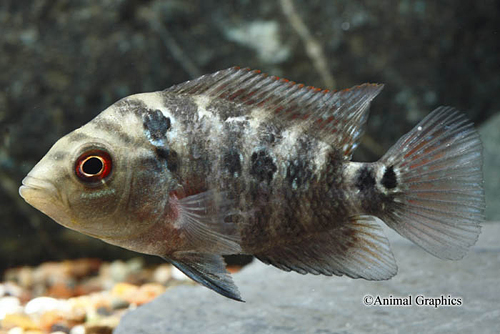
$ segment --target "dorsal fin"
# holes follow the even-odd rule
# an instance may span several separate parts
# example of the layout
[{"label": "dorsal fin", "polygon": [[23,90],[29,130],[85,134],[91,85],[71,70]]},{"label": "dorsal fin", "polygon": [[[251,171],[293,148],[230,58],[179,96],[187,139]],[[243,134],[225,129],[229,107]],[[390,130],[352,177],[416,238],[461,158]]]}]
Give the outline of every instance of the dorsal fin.
[{"label": "dorsal fin", "polygon": [[270,115],[277,117],[283,122],[294,124],[300,124],[302,129],[343,150],[344,154],[349,158],[357,144],[368,115],[368,107],[371,100],[379,93],[383,86],[379,84],[365,84],[340,91],[334,91],[322,90],[311,86],[307,86],[274,76],[269,76],[256,70],[244,69],[234,67],[228,69],[205,75],[201,77],[169,88],[164,91],[180,94],[201,95],[222,99],[239,104],[256,107],[269,111]]}]

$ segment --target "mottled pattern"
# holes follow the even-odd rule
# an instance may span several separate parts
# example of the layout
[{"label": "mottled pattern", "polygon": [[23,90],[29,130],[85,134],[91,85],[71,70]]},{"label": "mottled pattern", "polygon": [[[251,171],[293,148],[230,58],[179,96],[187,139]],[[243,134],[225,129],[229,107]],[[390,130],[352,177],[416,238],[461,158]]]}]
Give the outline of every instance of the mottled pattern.
[{"label": "mottled pattern", "polygon": [[350,188],[350,184],[344,180],[344,160],[343,152],[302,131],[300,127],[286,130],[281,123],[272,123],[258,118],[259,113],[254,114],[255,109],[237,105],[223,100],[209,101],[186,95],[175,96],[164,92],[164,101],[173,120],[171,131],[175,131],[187,145],[180,148],[174,137],[168,145],[177,149],[175,168],[169,167],[179,181],[179,186],[189,194],[212,189],[228,192],[235,202],[238,214],[230,216],[230,220],[240,225],[243,250],[248,253],[262,254],[283,242],[296,242],[348,222],[351,216],[359,212],[361,204],[358,198],[353,199],[353,193],[363,188],[366,198],[378,196],[374,176],[353,180],[358,186]]},{"label": "mottled pattern", "polygon": [[184,127],[188,127],[194,123],[198,120],[198,112],[197,114],[198,107],[191,96],[170,94],[165,92],[163,95],[163,102],[165,106],[167,106],[170,112],[175,119],[183,124]]},{"label": "mottled pattern", "polygon": [[145,102],[139,99],[132,96],[133,97],[128,97],[124,98],[119,101],[116,102],[113,106],[118,113],[123,116],[125,116],[131,113],[141,116],[143,115],[144,109],[147,109],[147,106]]},{"label": "mottled pattern", "polygon": [[268,184],[272,181],[274,174],[277,170],[276,164],[274,163],[273,159],[265,149],[260,150],[252,153],[250,163],[250,170],[249,174],[253,177],[259,182],[263,181],[268,183]]}]

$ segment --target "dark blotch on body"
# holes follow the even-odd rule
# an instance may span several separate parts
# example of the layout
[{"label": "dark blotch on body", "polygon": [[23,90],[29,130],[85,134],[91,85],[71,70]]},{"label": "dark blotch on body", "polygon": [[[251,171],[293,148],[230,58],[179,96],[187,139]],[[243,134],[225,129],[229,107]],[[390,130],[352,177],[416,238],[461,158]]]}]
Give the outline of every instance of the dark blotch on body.
[{"label": "dark blotch on body", "polygon": [[269,184],[273,178],[274,173],[278,170],[272,159],[265,150],[261,150],[253,153],[251,157],[251,161],[250,174],[256,178],[260,181],[267,181]]},{"label": "dark blotch on body", "polygon": [[397,177],[394,171],[394,170],[393,166],[388,166],[390,167],[387,167],[382,178],[381,182],[384,187],[388,189],[392,189],[396,187],[397,185]]},{"label": "dark blotch on body", "polygon": [[355,184],[358,189],[362,192],[369,191],[373,189],[376,183],[373,170],[371,168],[365,167],[358,172],[358,176]]},{"label": "dark blotch on body", "polygon": [[224,154],[224,166],[228,172],[232,175],[236,173],[240,174],[241,172],[242,167],[240,159],[240,156],[238,152],[234,150],[230,150]]},{"label": "dark blotch on body", "polygon": [[166,133],[170,127],[171,123],[169,118],[164,116],[160,110],[153,110],[155,111],[148,110],[143,116],[143,124],[144,128],[147,132],[151,140],[155,142],[160,142],[166,140]]},{"label": "dark blotch on body", "polygon": [[159,148],[156,148],[156,153],[158,157],[166,161],[167,165],[167,167],[171,172],[175,172],[178,170],[179,166],[179,157],[176,151],[161,147],[157,147]]}]

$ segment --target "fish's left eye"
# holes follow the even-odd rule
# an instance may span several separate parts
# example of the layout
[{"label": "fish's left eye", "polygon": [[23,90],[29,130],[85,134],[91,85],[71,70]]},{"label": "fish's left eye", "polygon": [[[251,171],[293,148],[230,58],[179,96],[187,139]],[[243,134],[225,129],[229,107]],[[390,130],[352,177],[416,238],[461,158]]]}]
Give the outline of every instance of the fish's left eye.
[{"label": "fish's left eye", "polygon": [[80,155],[76,161],[75,166],[75,172],[77,176],[81,181],[86,182],[92,182],[99,181],[107,177],[111,173],[112,169],[112,160],[110,154],[103,150],[90,150]]}]

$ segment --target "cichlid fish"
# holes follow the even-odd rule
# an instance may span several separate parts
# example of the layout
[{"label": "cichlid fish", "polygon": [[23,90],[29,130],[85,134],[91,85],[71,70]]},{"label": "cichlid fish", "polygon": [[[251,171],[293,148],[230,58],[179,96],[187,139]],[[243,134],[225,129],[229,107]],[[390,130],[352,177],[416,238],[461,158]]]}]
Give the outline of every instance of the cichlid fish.
[{"label": "cichlid fish", "polygon": [[62,225],[112,244],[143,253],[161,256],[196,281],[229,298],[241,300],[239,292],[226,269],[222,254],[252,254],[265,263],[286,271],[378,280],[390,279],[398,269],[389,244],[375,217],[431,254],[444,259],[460,260],[477,240],[485,206],[482,171],[482,145],[473,124],[452,107],[439,107],[396,143],[379,161],[372,163],[350,162],[351,156],[360,139],[372,99],[381,91],[382,85],[366,84],[335,92],[313,88],[247,69],[231,68],[171,87],[163,91],[133,95],[116,102],[87,124],[61,138],[23,180],[19,193],[27,202]]}]

